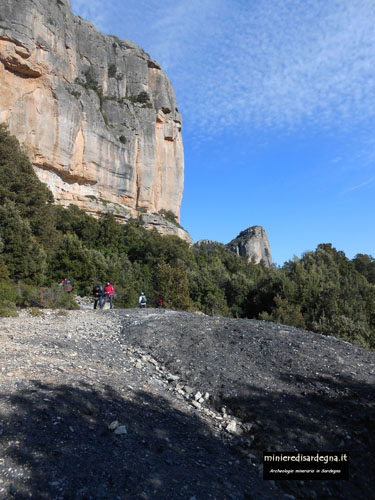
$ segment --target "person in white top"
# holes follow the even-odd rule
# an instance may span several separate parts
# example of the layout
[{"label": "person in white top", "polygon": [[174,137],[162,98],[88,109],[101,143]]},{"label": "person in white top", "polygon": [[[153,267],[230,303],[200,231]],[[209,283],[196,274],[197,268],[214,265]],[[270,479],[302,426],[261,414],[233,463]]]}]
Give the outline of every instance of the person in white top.
[{"label": "person in white top", "polygon": [[139,297],[139,307],[142,308],[146,308],[147,304],[147,300],[145,295],[142,291]]}]

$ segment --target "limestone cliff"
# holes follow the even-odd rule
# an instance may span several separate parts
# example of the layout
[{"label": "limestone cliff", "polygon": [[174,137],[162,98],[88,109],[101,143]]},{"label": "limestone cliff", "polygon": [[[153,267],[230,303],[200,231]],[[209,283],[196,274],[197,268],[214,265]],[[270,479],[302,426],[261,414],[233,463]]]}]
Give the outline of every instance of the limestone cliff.
[{"label": "limestone cliff", "polygon": [[154,214],[162,210],[172,212],[179,219],[184,179],[184,162],[181,128],[182,119],[178,111],[173,88],[158,64],[133,43],[99,33],[92,24],[72,14],[69,0],[0,0],[0,122],[5,123],[24,146],[40,179],[50,187],[57,202],[65,206],[72,203],[91,213],[103,212],[103,207],[115,207],[117,216],[124,219],[141,211]]},{"label": "limestone cliff", "polygon": [[227,245],[230,250],[240,256],[246,257],[249,261],[254,260],[256,264],[262,261],[269,268],[272,264],[271,250],[266,232],[264,228],[260,226],[253,226],[243,231],[233,240]]}]

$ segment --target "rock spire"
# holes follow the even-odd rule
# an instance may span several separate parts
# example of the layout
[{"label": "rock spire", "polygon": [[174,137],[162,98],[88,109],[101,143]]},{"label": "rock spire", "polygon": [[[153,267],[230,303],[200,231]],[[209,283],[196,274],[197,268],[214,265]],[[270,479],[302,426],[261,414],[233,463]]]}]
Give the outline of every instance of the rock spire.
[{"label": "rock spire", "polygon": [[271,251],[266,231],[262,226],[253,226],[243,231],[233,240],[227,245],[230,250],[240,256],[246,257],[249,261],[253,260],[257,263],[263,261],[266,267],[270,267],[272,263]]}]

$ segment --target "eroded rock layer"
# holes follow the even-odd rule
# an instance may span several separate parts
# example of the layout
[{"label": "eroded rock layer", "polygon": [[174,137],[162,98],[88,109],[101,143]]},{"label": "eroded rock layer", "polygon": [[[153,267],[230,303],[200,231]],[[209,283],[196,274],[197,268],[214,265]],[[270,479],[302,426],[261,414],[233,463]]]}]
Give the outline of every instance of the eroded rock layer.
[{"label": "eroded rock layer", "polygon": [[0,6],[0,122],[5,123],[24,146],[40,179],[50,187],[58,203],[66,206],[72,203],[91,213],[100,212],[104,203],[116,204],[123,213],[135,214],[139,210],[155,213],[163,210],[179,217],[184,181],[184,160],[181,133],[181,116],[178,111],[173,88],[158,64],[133,43],[99,33],[92,24],[72,14],[70,2],[65,0],[2,0]]}]

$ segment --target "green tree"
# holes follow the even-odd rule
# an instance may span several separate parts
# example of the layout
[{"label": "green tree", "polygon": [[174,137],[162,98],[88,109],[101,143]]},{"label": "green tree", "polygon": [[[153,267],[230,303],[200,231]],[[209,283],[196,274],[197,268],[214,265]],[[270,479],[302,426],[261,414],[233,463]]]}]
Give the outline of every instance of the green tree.
[{"label": "green tree", "polygon": [[30,222],[39,215],[39,211],[43,208],[45,204],[53,201],[52,194],[45,184],[40,181],[36,175],[28,158],[21,150],[17,139],[9,134],[4,125],[0,125],[0,175],[1,179],[0,188],[0,205],[3,205],[7,200],[15,202],[21,216],[30,219]]},{"label": "green tree", "polygon": [[20,213],[14,202],[6,201],[3,206],[0,206],[0,235],[2,243],[2,259],[8,270],[11,278],[14,282],[24,281],[36,284],[41,284],[45,281],[46,263],[46,255],[33,235],[28,221],[22,218]]},{"label": "green tree", "polygon": [[173,309],[190,310],[193,305],[189,295],[189,290],[187,272],[186,267],[183,262],[178,262],[176,266],[174,267],[163,261],[157,265],[155,280],[157,285],[158,295],[162,296],[165,307]]},{"label": "green tree", "polygon": [[49,262],[49,272],[51,277],[54,282],[58,282],[67,277],[69,277],[74,283],[75,292],[83,293],[87,292],[91,287],[92,282],[95,278],[97,273],[96,264],[98,261],[102,262],[99,255],[84,247],[84,246],[75,234],[68,234],[63,236],[61,243],[58,249],[51,254]]},{"label": "green tree", "polygon": [[365,276],[369,283],[375,284],[375,259],[371,256],[364,254],[357,254],[352,261],[357,271],[364,276]]}]

